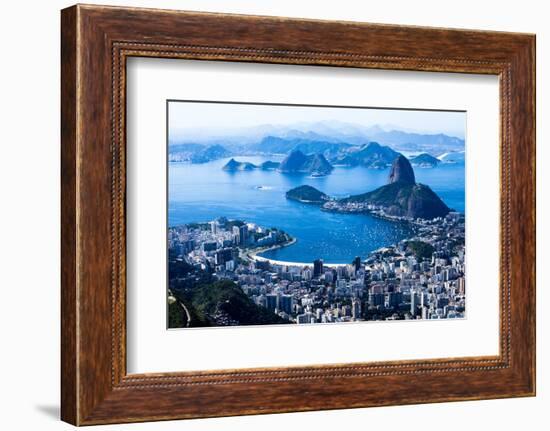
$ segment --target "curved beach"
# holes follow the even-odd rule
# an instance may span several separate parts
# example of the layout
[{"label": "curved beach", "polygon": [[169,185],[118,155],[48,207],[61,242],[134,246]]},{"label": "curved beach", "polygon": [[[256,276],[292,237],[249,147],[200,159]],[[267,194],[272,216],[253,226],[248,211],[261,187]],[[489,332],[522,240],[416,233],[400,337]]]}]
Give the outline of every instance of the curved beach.
[{"label": "curved beach", "polygon": [[[252,251],[246,254],[246,257],[254,261],[263,262],[268,262],[273,265],[291,266],[298,267],[313,267],[313,262],[303,262],[283,261],[266,258],[258,255],[258,254],[263,253],[270,250],[273,250],[289,246],[295,243],[297,241],[294,237],[292,240],[286,243],[258,249]],[[327,263],[323,262],[323,265],[327,267],[341,267],[349,264],[342,263],[338,264],[334,263]]]}]

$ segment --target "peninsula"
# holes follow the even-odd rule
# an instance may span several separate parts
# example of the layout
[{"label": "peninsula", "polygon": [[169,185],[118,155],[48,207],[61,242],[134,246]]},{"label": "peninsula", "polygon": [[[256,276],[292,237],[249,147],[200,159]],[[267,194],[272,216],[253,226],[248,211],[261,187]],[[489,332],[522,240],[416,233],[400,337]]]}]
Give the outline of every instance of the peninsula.
[{"label": "peninsula", "polygon": [[303,202],[322,203],[321,210],[345,213],[368,213],[385,218],[395,220],[433,219],[446,216],[451,210],[428,185],[416,183],[414,171],[409,161],[404,156],[400,155],[393,162],[387,184],[369,192],[340,199],[332,199],[320,191],[310,186],[302,186],[288,191],[286,197]]}]

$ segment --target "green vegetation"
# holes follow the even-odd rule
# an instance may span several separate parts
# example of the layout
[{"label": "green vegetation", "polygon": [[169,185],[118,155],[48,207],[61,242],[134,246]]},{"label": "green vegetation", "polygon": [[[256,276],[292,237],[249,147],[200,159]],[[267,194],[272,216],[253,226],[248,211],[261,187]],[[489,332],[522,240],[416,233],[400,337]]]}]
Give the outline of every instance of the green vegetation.
[{"label": "green vegetation", "polygon": [[428,186],[421,184],[408,184],[400,182],[395,182],[380,187],[372,191],[340,200],[341,203],[369,203],[380,206],[385,207],[387,213],[391,215],[430,219],[445,216],[450,210],[442,200]]},{"label": "green vegetation", "polygon": [[169,265],[169,280],[185,277],[194,270],[193,266],[184,261],[178,260],[172,260]]},{"label": "green vegetation", "polygon": [[[178,302],[173,303],[181,307],[179,303],[184,304],[191,317],[189,327],[218,326],[222,320],[224,324],[245,325],[278,324],[290,323],[267,309],[257,305],[247,296],[237,284],[229,280],[214,281],[210,275],[200,275],[205,271],[198,271],[190,277],[172,283],[171,290]],[[169,307],[169,328],[183,327],[187,325],[186,314],[178,314],[179,310],[171,305]]]},{"label": "green vegetation", "polygon": [[348,197],[340,200],[341,203],[356,202],[371,202],[380,205],[388,206],[393,204],[400,193],[404,195],[410,193],[413,186],[411,185],[403,185],[399,183],[392,183],[380,187],[372,191],[361,194]]},{"label": "green vegetation", "polygon": [[308,203],[312,203],[321,204],[325,202],[329,199],[328,195],[311,186],[307,185],[302,185],[286,192],[286,198],[292,200]]},{"label": "green vegetation", "polygon": [[169,300],[168,307],[168,328],[181,328],[186,326],[187,322],[186,314],[178,300],[171,302]]},{"label": "green vegetation", "polygon": [[398,320],[404,320],[404,314],[400,313],[396,313],[396,311],[392,309],[383,309],[374,307],[370,307],[363,312],[363,317],[368,321],[372,321],[385,320],[389,318],[394,317]]},{"label": "green vegetation", "polygon": [[435,251],[434,247],[430,244],[422,241],[409,241],[406,246],[409,251],[413,253],[418,260],[428,259],[432,257],[433,252]]},{"label": "green vegetation", "polygon": [[379,254],[381,258],[386,258],[399,256],[398,252],[397,254],[394,248],[389,248],[387,249],[386,249]]},{"label": "green vegetation", "polygon": [[286,321],[270,311],[253,303],[237,284],[228,280],[221,280],[208,285],[202,285],[193,290],[191,299],[192,304],[199,314],[213,316],[220,312],[224,313],[233,320],[237,321],[241,325],[264,324],[285,323]]},{"label": "green vegetation", "polygon": [[240,227],[244,225],[245,224],[244,221],[238,220],[228,220],[225,226],[226,230],[229,230],[233,228],[234,227]]}]

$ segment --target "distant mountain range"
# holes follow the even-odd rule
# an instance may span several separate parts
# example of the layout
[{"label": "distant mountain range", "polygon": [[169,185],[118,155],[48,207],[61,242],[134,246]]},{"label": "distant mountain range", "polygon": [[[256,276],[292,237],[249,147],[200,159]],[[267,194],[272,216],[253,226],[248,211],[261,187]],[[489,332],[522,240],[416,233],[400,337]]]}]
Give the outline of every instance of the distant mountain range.
[{"label": "distant mountain range", "polygon": [[369,136],[370,139],[385,145],[389,145],[397,151],[416,152],[427,152],[435,154],[439,154],[446,151],[456,151],[464,149],[464,140],[459,138],[446,135],[441,133],[437,134],[430,134],[412,133],[395,130],[389,131],[381,131]]},{"label": "distant mountain range", "polygon": [[[335,164],[350,166],[364,166],[370,168],[386,168],[400,154],[386,146],[373,142],[360,146],[352,146],[348,144],[341,144],[319,141],[300,139],[285,139],[273,137],[267,137],[252,148],[265,155],[282,154],[288,154],[287,158],[281,162],[281,167],[273,164],[277,162],[269,162],[263,169],[274,169],[279,168],[282,172],[309,171],[318,170],[326,174],[331,168],[329,161]],[[170,148],[168,161],[177,162],[203,163],[239,154],[220,145],[207,146],[193,143],[176,145]],[[295,163],[304,163],[302,167],[296,169]],[[309,163],[313,163],[317,167],[312,169]],[[226,170],[237,170],[229,166]]]},{"label": "distant mountain range", "polygon": [[390,165],[396,157],[401,154],[387,146],[383,146],[376,142],[371,142],[360,147],[352,147],[341,153],[334,163],[337,164],[351,166],[355,166],[359,165],[370,168],[383,169]]},{"label": "distant mountain range", "polygon": [[[170,137],[170,151],[179,144],[199,144],[207,146],[222,145],[237,154],[254,153],[286,153],[298,145],[305,145],[297,148],[306,153],[321,152],[326,156],[325,151],[333,152],[347,146],[361,146],[373,141],[383,145],[389,146],[394,150],[400,152],[426,152],[437,155],[447,152],[464,151],[464,139],[442,133],[428,133],[401,129],[397,126],[387,125],[366,126],[338,121],[323,121],[321,122],[302,122],[286,125],[273,125],[267,124],[246,128],[211,128],[194,130],[190,129],[185,132],[174,132]],[[325,148],[313,150],[307,147],[311,141],[323,144]],[[289,142],[293,142],[293,148],[288,148]],[[338,144],[335,148],[329,144]]]},{"label": "distant mountain range", "polygon": [[197,164],[206,163],[215,160],[228,157],[232,155],[232,152],[223,146],[218,144],[209,146],[207,145],[192,143],[182,144],[171,146],[169,147],[168,158],[169,162],[189,162]]},{"label": "distant mountain range", "polygon": [[168,160],[171,162],[189,162],[194,155],[199,153],[207,148],[207,146],[202,144],[192,143],[188,143],[186,144],[181,144],[169,146],[168,151]]},{"label": "distant mountain range", "polygon": [[[392,137],[393,141],[402,144],[385,145],[381,142],[367,141],[360,144],[338,141],[331,137],[324,136],[317,133],[291,133],[299,136],[290,137],[288,132],[285,137],[277,136],[266,136],[257,142],[245,145],[232,143],[226,145],[216,144],[211,145],[193,142],[169,145],[169,161],[175,162],[205,163],[219,159],[239,155],[276,155],[285,154],[289,155],[297,151],[304,155],[322,155],[327,162],[337,165],[354,166],[363,166],[369,168],[382,169],[388,167],[397,156],[402,154],[394,148],[404,145],[408,149],[434,146],[438,151],[424,151],[420,154],[411,158],[413,165],[423,167],[436,167],[440,162],[447,163],[465,163],[464,140],[441,134],[435,135],[423,135],[399,131],[386,132],[380,129],[370,128],[379,137]],[[437,158],[432,154],[441,154]],[[453,149],[441,151],[449,147]],[[407,145],[402,143],[408,140]],[[283,166],[283,172],[287,169]]]},{"label": "distant mountain range", "polygon": [[315,153],[321,153],[326,157],[332,157],[345,150],[353,146],[347,143],[339,143],[316,139],[306,138],[284,138],[272,136],[267,136],[258,143],[250,146],[245,149],[251,152],[257,152],[267,154],[286,154],[292,151],[297,150],[306,154]]}]

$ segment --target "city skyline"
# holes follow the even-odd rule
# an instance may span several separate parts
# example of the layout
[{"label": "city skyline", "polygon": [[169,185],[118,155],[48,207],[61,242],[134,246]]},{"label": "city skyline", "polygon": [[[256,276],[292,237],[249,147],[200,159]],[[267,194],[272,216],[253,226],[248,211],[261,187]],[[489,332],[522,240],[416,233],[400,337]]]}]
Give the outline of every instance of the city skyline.
[{"label": "city skyline", "polygon": [[[406,255],[410,241],[403,241],[371,254],[364,260],[358,255],[348,264],[325,264],[322,258],[307,264],[290,262],[274,263],[268,259],[258,258],[257,254],[267,247],[285,246],[293,240],[286,236],[278,239],[260,226],[221,217],[206,223],[171,227],[169,233],[169,247],[182,255],[193,256],[191,262],[197,265],[213,263],[219,280],[232,280],[259,306],[284,319],[270,324],[303,324],[336,323],[389,320],[428,320],[465,318],[465,285],[464,248],[451,259],[443,258],[447,242],[432,251],[431,258]],[[450,213],[444,220],[417,222],[423,239],[436,235],[447,239],[450,233],[458,234],[455,238],[462,238],[460,232],[464,232],[464,217],[457,213]],[[233,322],[223,314],[217,314],[214,326],[224,326],[243,323]],[[256,245],[249,242],[249,233],[264,233]],[[203,321],[195,322],[189,317],[189,327],[203,327]],[[225,229],[226,223],[240,223],[229,229]],[[391,257],[380,257],[389,250],[393,250]],[[248,262],[239,262],[245,255]],[[253,253],[243,253],[247,248]]]}]

